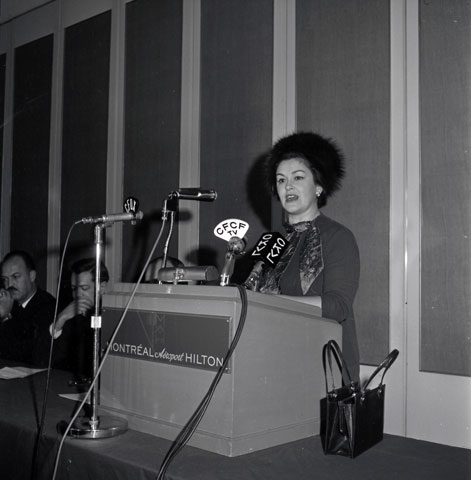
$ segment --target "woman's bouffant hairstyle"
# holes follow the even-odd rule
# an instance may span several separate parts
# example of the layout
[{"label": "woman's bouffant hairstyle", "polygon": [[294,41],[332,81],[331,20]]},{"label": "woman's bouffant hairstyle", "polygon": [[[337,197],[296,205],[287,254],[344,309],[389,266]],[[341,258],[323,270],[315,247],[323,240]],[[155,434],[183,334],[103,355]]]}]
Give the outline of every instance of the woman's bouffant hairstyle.
[{"label": "woman's bouffant hairstyle", "polygon": [[342,152],[332,140],[310,132],[298,132],[285,137],[276,142],[267,156],[266,167],[266,177],[268,181],[269,187],[274,195],[277,196],[276,183],[276,172],[279,164],[284,160],[295,158],[300,158],[304,159],[312,172],[315,183],[321,186],[323,190],[321,194],[318,198],[318,207],[326,206],[327,200],[334,192],[340,188],[342,179],[344,175],[344,158]]}]

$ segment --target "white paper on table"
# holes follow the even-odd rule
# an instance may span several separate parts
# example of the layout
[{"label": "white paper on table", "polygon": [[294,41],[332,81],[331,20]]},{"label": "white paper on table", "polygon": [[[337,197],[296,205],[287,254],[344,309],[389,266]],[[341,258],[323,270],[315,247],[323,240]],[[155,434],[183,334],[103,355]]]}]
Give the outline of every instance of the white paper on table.
[{"label": "white paper on table", "polygon": [[5,367],[0,370],[0,379],[9,379],[22,378],[41,372],[47,369],[37,369],[25,367]]},{"label": "white paper on table", "polygon": [[[79,393],[63,394],[58,394],[60,397],[79,402],[83,401],[83,397],[84,398],[86,394],[84,391],[83,393]],[[86,402],[87,403],[89,404],[90,403],[89,398],[88,398]]]}]

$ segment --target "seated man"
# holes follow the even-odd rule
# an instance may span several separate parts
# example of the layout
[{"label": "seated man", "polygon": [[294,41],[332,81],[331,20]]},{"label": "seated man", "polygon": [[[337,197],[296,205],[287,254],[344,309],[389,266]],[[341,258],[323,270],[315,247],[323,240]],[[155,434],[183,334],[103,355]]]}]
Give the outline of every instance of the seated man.
[{"label": "seated man", "polygon": [[[58,314],[55,326],[54,366],[72,372],[80,383],[89,380],[93,374],[93,330],[91,326],[91,317],[94,312],[95,298],[95,286],[96,260],[92,258],[86,258],[77,261],[71,267],[71,287],[73,300]],[[109,279],[109,274],[106,267],[102,262],[100,272],[101,292],[104,292]]]},{"label": "seated man", "polygon": [[39,367],[46,367],[48,363],[50,340],[48,333],[48,327],[53,319],[55,308],[55,298],[47,292],[37,287],[36,282],[36,271],[34,261],[28,253],[23,251],[12,251],[5,256],[1,265],[1,273],[3,288],[0,292],[0,358],[6,359]]}]

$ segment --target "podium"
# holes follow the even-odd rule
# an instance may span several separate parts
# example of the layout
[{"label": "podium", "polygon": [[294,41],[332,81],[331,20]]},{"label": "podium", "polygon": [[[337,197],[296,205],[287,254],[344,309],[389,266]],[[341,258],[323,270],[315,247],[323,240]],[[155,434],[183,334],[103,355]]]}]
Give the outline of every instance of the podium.
[{"label": "podium", "polygon": [[[202,400],[208,389],[236,331],[242,306],[238,288],[230,287],[162,284],[158,285],[141,285],[120,328],[101,372],[100,410],[126,418],[131,429],[174,440]],[[320,426],[319,400],[326,395],[322,361],[322,346],[331,338],[341,344],[341,326],[335,321],[322,318],[318,308],[281,297],[247,291],[248,307],[244,329],[227,369],[222,377],[206,412],[188,444],[209,451],[230,457],[244,454],[318,434]],[[131,286],[120,284],[120,291],[103,296],[102,344],[104,348],[130,296]]]}]

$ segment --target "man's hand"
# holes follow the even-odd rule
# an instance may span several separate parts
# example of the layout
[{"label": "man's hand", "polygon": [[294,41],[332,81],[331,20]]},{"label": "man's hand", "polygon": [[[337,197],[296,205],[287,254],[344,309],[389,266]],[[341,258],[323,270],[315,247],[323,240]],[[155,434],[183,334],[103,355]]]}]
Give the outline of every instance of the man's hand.
[{"label": "man's hand", "polygon": [[14,300],[13,299],[9,291],[2,288],[1,290],[0,288],[0,319],[3,319],[8,316],[11,312],[13,305]]},{"label": "man's hand", "polygon": [[94,306],[94,301],[87,297],[81,297],[76,299],[75,300],[76,310],[76,314],[81,315],[86,315],[88,311],[92,310]]},{"label": "man's hand", "polygon": [[66,322],[77,315],[85,315],[88,311],[92,309],[94,305],[92,300],[86,297],[81,297],[74,300],[65,307],[58,315],[55,327],[55,332],[61,332]]}]

